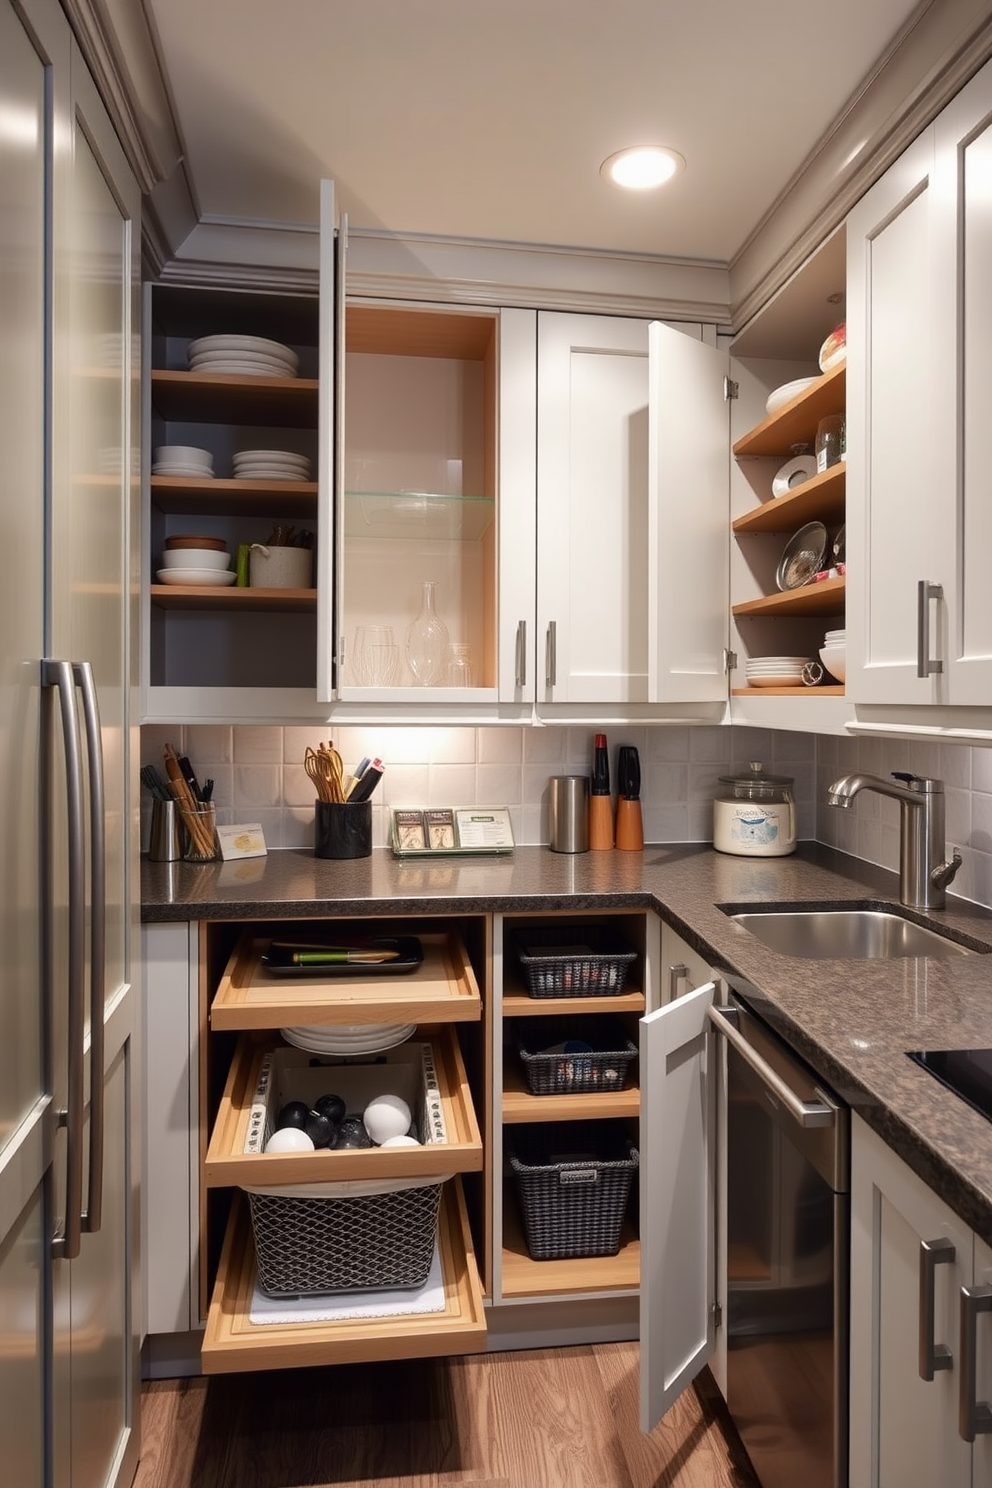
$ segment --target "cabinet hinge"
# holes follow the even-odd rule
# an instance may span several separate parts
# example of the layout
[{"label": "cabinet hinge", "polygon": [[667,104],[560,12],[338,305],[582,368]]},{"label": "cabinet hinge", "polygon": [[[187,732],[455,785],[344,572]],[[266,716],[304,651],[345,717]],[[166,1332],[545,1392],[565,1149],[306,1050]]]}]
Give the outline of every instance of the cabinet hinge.
[{"label": "cabinet hinge", "polygon": [[738,660],[736,652],[728,648],[724,648],[723,654],[724,662],[724,670],[727,675],[736,669]]},{"label": "cabinet hinge", "polygon": [[715,1301],[711,1305],[711,1314],[713,1319],[714,1327],[719,1329],[722,1325],[723,1317],[722,1307],[719,1302]]},{"label": "cabinet hinge", "polygon": [[737,382],[733,380],[728,376],[724,376],[724,400],[727,401],[738,398],[739,392],[739,387]]}]

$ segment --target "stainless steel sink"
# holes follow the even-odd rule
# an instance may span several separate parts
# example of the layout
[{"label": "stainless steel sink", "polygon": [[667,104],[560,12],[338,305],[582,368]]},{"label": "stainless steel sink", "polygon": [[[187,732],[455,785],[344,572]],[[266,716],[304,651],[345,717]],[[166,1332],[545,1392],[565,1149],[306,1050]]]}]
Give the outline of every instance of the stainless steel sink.
[{"label": "stainless steel sink", "polygon": [[943,957],[976,954],[973,950],[895,913],[882,909],[847,908],[776,911],[747,911],[732,913],[728,916],[773,950],[789,956],[811,959],[881,959],[907,957]]}]

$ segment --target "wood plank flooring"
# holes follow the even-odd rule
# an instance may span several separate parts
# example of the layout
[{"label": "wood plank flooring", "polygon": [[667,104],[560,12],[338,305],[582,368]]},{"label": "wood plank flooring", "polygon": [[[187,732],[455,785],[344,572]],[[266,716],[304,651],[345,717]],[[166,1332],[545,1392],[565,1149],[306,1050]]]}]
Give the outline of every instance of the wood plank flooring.
[{"label": "wood plank flooring", "polygon": [[143,1449],[134,1488],[463,1488],[760,1488],[707,1371],[649,1436],[638,1431],[638,1344],[617,1344],[205,1378],[151,1382],[142,1391]]}]

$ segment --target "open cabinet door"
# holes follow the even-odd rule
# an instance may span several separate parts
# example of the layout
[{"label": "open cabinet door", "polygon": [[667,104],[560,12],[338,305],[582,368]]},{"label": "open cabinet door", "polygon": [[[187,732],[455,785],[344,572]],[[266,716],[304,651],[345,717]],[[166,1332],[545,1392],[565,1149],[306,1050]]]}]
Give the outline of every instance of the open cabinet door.
[{"label": "open cabinet door", "polygon": [[729,620],[730,507],[729,503],[730,425],[727,386],[730,355],[656,321],[649,326],[649,549],[654,573],[649,593],[649,700],[662,703],[721,702],[729,697],[725,662]]},{"label": "open cabinet door", "polygon": [[641,1430],[649,1432],[714,1354],[716,1323],[716,1101],[718,1047],[708,1017],[716,996],[716,983],[711,981],[641,1019],[640,1058],[642,1101],[640,1169],[640,1239],[641,1251],[640,1338]]},{"label": "open cabinet door", "polygon": [[337,632],[337,610],[341,591],[339,570],[341,546],[337,529],[343,502],[343,359],[345,264],[348,219],[336,224],[334,181],[325,180],[320,183],[319,394],[318,469],[318,538],[315,567],[317,592],[317,702],[330,703],[336,695],[340,657]]}]

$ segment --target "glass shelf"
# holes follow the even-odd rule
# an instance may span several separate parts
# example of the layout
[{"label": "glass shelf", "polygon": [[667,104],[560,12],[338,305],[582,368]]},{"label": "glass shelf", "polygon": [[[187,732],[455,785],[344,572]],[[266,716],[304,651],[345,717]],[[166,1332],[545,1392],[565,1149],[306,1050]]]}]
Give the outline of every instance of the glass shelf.
[{"label": "glass shelf", "polygon": [[451,495],[421,491],[381,492],[346,490],[344,531],[347,537],[364,538],[422,538],[433,537],[472,541],[480,539],[491,526],[496,503],[492,497]]}]

